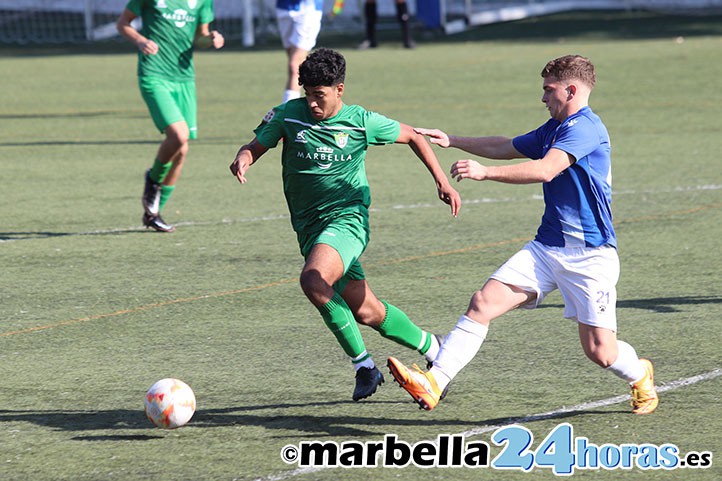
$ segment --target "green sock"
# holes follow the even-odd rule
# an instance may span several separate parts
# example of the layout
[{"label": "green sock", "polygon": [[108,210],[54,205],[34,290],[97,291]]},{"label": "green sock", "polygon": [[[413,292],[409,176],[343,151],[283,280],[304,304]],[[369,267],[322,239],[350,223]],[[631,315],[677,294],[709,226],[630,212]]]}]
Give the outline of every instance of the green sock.
[{"label": "green sock", "polygon": [[170,196],[175,188],[175,185],[171,186],[165,185],[161,185],[161,192],[159,204],[159,211],[161,210],[168,200]]},{"label": "green sock", "polygon": [[152,181],[158,183],[162,183],[172,166],[172,162],[162,163],[156,158],[150,171],[149,176]]},{"label": "green sock", "polygon": [[422,354],[425,354],[431,346],[431,336],[413,323],[405,313],[396,307],[382,300],[382,302],[386,308],[386,315],[384,320],[377,328],[378,332],[384,337],[394,341],[406,347],[416,350]]},{"label": "green sock", "polygon": [[370,357],[366,350],[360,331],[351,311],[347,304],[337,292],[332,299],[326,304],[318,309],[324,321],[327,326],[335,336],[345,353],[351,358],[353,363],[358,363]]}]

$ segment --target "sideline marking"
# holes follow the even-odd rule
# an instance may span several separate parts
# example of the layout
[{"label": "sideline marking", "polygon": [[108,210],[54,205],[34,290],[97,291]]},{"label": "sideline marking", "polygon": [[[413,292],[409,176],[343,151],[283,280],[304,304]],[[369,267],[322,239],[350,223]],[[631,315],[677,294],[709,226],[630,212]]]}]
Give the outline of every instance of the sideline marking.
[{"label": "sideline marking", "polygon": [[[137,232],[145,232],[147,228],[140,226],[131,226],[133,227],[108,229],[70,233],[64,233],[48,235],[27,233],[25,237],[0,239],[0,244],[12,242],[43,239],[59,237],[104,235]],[[223,218],[219,221],[183,221],[173,224],[177,226],[188,226],[227,225],[255,222],[286,220],[290,218],[288,214],[275,214],[271,215],[234,219]],[[709,191],[722,189],[722,185],[711,184],[661,189],[613,191],[612,197],[622,195],[653,194],[675,193],[695,191]],[[536,194],[530,196],[516,197],[486,198],[462,200],[462,205],[472,205],[498,203],[508,203],[534,201],[543,201],[543,196]],[[370,212],[380,212],[398,210],[409,210],[423,208],[444,208],[448,206],[437,203],[418,203],[405,205],[403,204],[393,205],[385,209],[371,208]],[[720,204],[699,206],[697,210],[720,207]],[[667,215],[676,215],[689,212],[672,212]]]},{"label": "sideline marking", "polygon": [[[592,401],[567,408],[563,407],[552,411],[521,417],[511,418],[506,422],[490,426],[481,427],[460,433],[465,436],[476,436],[510,424],[544,420],[556,418],[566,414],[622,403],[631,399],[631,395],[627,394],[596,401]],[[669,382],[657,387],[657,394],[693,385],[699,382],[713,379],[722,376],[722,369],[718,369],[702,374]]]},{"label": "sideline marking", "polygon": [[[481,427],[455,434],[467,437],[477,436],[509,425],[551,419],[568,414],[621,403],[630,399],[630,395],[621,395],[605,399],[583,403],[569,407],[564,407],[551,411],[519,417],[508,418],[505,422]],[[722,369],[716,369],[709,372],[673,381],[657,387],[657,392],[661,393],[678,389],[696,384],[700,382],[713,379],[722,376]],[[254,479],[254,481],[281,481],[302,475],[329,469],[329,467],[314,467],[312,468],[299,468],[289,471]],[[430,442],[434,440],[424,440]]]}]

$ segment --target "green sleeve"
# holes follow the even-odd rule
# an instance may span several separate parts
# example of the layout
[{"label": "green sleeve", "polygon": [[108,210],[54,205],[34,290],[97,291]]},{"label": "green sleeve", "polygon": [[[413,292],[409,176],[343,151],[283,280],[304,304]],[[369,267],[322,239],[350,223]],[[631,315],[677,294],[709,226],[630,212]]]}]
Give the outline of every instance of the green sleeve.
[{"label": "green sleeve", "polygon": [[214,19],[213,0],[206,0],[202,6],[202,8],[199,13],[199,24],[207,24],[211,23]]},{"label": "green sleeve", "polygon": [[383,145],[393,143],[398,139],[401,130],[399,122],[374,112],[367,111],[364,120],[366,130],[367,140],[370,145]]},{"label": "green sleeve", "polygon": [[280,105],[270,110],[264,117],[261,123],[254,131],[254,133],[261,144],[268,149],[276,147],[278,143],[283,136],[284,132],[283,127],[283,119],[285,112],[284,105]]},{"label": "green sleeve", "polygon": [[137,16],[141,16],[144,4],[144,0],[129,0],[126,6],[127,9]]}]

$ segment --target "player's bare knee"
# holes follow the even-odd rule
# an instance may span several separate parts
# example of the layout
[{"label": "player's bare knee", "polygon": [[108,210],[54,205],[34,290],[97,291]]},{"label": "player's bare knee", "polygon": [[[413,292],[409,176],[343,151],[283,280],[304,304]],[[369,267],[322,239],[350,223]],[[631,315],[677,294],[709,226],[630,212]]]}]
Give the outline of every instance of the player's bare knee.
[{"label": "player's bare knee", "polygon": [[593,362],[599,366],[606,369],[614,363],[616,359],[616,352],[611,354],[610,350],[604,348],[600,346],[596,346],[595,348],[585,349],[585,353],[588,358]]},{"label": "player's bare knee", "polygon": [[489,300],[483,291],[484,290],[477,290],[472,296],[469,303],[466,314],[468,317],[477,322],[485,324],[489,324],[492,318],[489,314],[491,310],[490,307]]},{"label": "player's bare knee", "polygon": [[469,311],[473,311],[480,312],[484,309],[485,299],[483,292],[481,290],[477,290],[472,296],[469,303]]},{"label": "player's bare knee", "polygon": [[176,165],[182,164],[185,158],[189,148],[188,140],[184,142],[174,136],[168,136],[161,147],[161,151],[165,153]]},{"label": "player's bare knee", "polygon": [[310,292],[314,290],[313,288],[320,278],[319,272],[316,270],[305,270],[300,273],[299,281],[302,289],[305,293]]},{"label": "player's bare knee", "polygon": [[319,271],[314,269],[304,270],[300,276],[300,283],[302,290],[306,296],[315,306],[323,303],[323,292],[330,287],[326,281],[322,277]]},{"label": "player's bare knee", "polygon": [[171,127],[166,130],[166,142],[174,146],[176,150],[181,150],[185,149],[187,150],[190,138],[190,133],[187,127],[186,128],[176,127]]}]

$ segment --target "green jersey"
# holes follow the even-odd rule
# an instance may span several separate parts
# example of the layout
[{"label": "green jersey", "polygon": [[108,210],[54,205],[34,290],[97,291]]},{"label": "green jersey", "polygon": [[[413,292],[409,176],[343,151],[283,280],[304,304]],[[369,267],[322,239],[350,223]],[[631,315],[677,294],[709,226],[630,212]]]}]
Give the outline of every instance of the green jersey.
[{"label": "green jersey", "polygon": [[367,218],[371,199],[364,161],[368,146],[394,143],[398,138],[401,126],[398,122],[355,105],[343,105],[339,113],[331,118],[320,121],[313,118],[304,98],[290,101],[271,110],[254,132],[259,142],[267,148],[274,148],[282,138],[282,170],[284,190],[294,230],[298,233],[320,232],[334,218],[347,213],[357,213]]},{"label": "green jersey", "polygon": [[212,0],[129,0],[125,7],[142,20],[143,26],[141,32],[144,36],[158,44],[160,50],[154,55],[145,55],[139,51],[138,76],[162,77],[168,80],[182,82],[194,79],[193,46],[198,25],[213,22],[213,7]]}]

